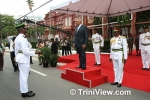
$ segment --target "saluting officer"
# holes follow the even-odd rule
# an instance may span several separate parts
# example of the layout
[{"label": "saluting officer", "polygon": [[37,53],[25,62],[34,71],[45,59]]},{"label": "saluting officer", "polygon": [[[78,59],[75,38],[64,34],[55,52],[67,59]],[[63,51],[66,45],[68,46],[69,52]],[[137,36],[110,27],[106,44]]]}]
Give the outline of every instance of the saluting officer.
[{"label": "saluting officer", "polygon": [[98,29],[96,28],[94,28],[94,34],[92,36],[92,40],[93,46],[95,57],[95,62],[97,63],[93,64],[99,66],[101,64],[100,57],[100,48],[104,46],[104,40],[102,36],[98,33]]},{"label": "saluting officer", "polygon": [[149,70],[150,56],[150,33],[148,31],[148,26],[144,26],[143,29],[144,27],[144,33],[140,35],[139,44],[139,49],[141,50],[141,54],[143,66],[142,70],[150,71]]},{"label": "saluting officer", "polygon": [[[29,43],[26,37],[25,36],[26,32],[27,34],[27,27],[26,29],[24,24],[22,24],[17,26],[16,27],[16,28],[19,34],[16,38],[14,44],[15,42],[15,60],[18,64],[19,71],[20,73],[19,72],[20,88],[21,94],[23,98],[27,97],[31,97],[35,95],[35,93],[32,93],[34,92],[28,90],[28,78],[30,66],[30,56],[32,56],[36,53],[32,51],[29,50],[31,49],[27,46],[29,46]],[[38,53],[37,51],[36,54]]]},{"label": "saluting officer", "polygon": [[123,77],[123,72],[124,64],[126,63],[127,57],[127,41],[125,37],[120,35],[121,31],[122,30],[118,28],[114,28],[114,36],[115,37],[111,38],[110,43],[111,47],[110,60],[111,61],[113,62],[114,78],[115,76],[114,82],[110,84],[113,85],[117,85],[117,87],[121,87],[121,85]]}]

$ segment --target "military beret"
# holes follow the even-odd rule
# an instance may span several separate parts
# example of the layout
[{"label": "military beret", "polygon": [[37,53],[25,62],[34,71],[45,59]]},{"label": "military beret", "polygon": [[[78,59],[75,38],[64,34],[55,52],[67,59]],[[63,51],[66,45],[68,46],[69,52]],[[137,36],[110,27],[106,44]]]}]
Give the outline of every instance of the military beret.
[{"label": "military beret", "polygon": [[17,29],[26,27],[25,26],[25,24],[20,24],[15,27]]},{"label": "military beret", "polygon": [[115,27],[113,31],[115,32],[120,31],[121,33],[121,29],[119,27]]},{"label": "military beret", "polygon": [[148,26],[143,26],[143,29],[148,29]]}]

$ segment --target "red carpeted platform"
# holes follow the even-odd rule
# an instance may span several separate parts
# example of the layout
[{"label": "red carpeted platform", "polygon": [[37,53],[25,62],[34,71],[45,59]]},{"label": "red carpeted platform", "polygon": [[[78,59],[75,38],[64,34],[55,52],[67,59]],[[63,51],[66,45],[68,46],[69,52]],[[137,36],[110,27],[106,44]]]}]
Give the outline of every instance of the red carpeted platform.
[{"label": "red carpeted platform", "polygon": [[[109,62],[109,54],[101,54],[101,62],[102,62],[100,66],[94,66],[95,61],[94,60],[94,54],[88,53],[86,55],[87,61],[86,59],[87,65],[87,69],[85,70],[77,69],[74,67],[78,66],[79,63],[78,59],[78,55],[76,54],[68,56],[64,56],[59,58],[59,62],[64,62],[69,64],[62,66],[59,67],[59,69],[64,70],[64,71],[61,76],[62,78],[78,84],[91,88],[97,86],[106,82],[113,82],[114,78],[113,66],[111,62]],[[141,70],[142,67],[141,56],[135,56],[135,52],[133,55],[128,57],[127,63],[125,65],[124,70],[124,74],[123,81],[122,85],[128,87],[143,91],[150,92],[150,71]]]}]

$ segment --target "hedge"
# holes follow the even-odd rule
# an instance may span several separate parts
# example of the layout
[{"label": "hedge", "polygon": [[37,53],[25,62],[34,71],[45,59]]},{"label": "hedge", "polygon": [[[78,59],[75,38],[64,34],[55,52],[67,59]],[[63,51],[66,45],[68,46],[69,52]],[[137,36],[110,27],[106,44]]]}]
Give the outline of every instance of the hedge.
[{"label": "hedge", "polygon": [[36,46],[37,42],[30,42],[32,46],[32,48],[38,48]]},{"label": "hedge", "polygon": [[[110,41],[111,40],[107,39],[105,40],[104,41],[104,46],[105,47],[101,48],[101,52],[105,52],[109,53],[110,51]],[[86,51],[93,52],[94,51],[93,48],[92,41],[90,40],[88,40],[88,42],[87,46]]]}]

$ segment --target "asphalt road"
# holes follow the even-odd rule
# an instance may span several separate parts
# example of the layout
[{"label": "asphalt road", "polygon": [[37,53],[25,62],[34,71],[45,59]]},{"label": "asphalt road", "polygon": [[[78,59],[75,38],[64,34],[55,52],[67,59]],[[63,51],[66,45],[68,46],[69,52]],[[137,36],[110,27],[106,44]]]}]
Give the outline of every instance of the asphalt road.
[{"label": "asphalt road", "polygon": [[[0,100],[150,100],[150,93],[137,90],[126,87],[117,88],[116,86],[112,86],[108,83],[101,85],[91,89],[82,86],[65,80],[61,78],[61,73],[62,71],[56,68],[51,67],[45,68],[44,69],[42,65],[38,65],[38,61],[36,55],[33,59],[34,64],[31,65],[31,67],[28,84],[29,82],[29,89],[35,92],[36,94],[34,97],[22,98],[21,95],[19,88],[19,72],[14,72],[13,69],[10,59],[10,57],[9,53],[5,53],[4,60],[4,68],[2,72],[0,72]],[[58,67],[61,65],[59,62]]]}]

